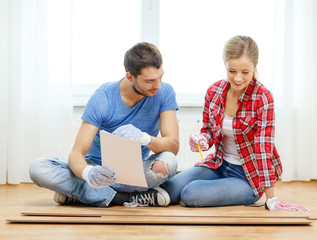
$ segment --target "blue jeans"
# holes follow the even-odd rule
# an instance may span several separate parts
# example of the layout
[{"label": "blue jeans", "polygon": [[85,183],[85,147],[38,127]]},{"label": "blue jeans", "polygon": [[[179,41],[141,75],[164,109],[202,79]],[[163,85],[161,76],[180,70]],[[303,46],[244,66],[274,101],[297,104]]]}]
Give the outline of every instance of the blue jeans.
[{"label": "blue jeans", "polygon": [[[39,158],[34,160],[29,169],[30,176],[33,182],[38,185],[63,194],[69,197],[73,197],[83,203],[86,204],[103,207],[108,206],[117,192],[135,192],[144,191],[150,188],[156,187],[171,178],[176,174],[177,166],[177,161],[175,155],[170,152],[164,152],[151,155],[143,160],[145,176],[148,184],[148,188],[119,184],[114,184],[108,187],[100,188],[93,188],[84,180],[76,176],[70,169],[67,162],[58,158]],[[168,164],[169,170],[168,174],[164,176],[154,173],[151,169],[152,165],[157,159],[165,162]],[[96,163],[91,161],[86,161],[91,165],[96,165]]]},{"label": "blue jeans", "polygon": [[161,187],[169,193],[171,200],[171,204],[177,204],[180,200],[185,206],[194,207],[223,206],[234,205],[243,205],[252,204],[261,198],[255,196],[252,189],[248,182],[244,172],[242,166],[231,164],[223,160],[223,164],[217,169],[212,169],[205,167],[192,167],[181,172],[171,179],[161,185]]}]

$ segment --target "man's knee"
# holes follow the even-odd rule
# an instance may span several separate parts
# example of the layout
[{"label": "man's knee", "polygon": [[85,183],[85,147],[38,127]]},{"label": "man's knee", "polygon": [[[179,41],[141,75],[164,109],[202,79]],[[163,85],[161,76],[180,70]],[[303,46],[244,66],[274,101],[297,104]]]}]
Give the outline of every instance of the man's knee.
[{"label": "man's knee", "polygon": [[38,158],[36,159],[32,162],[32,163],[29,168],[29,174],[32,180],[33,180],[33,178],[37,176],[40,173],[43,163],[45,160],[44,158]]},{"label": "man's knee", "polygon": [[36,158],[32,163],[29,168],[29,174],[30,178],[35,184],[40,185],[40,181],[43,177],[42,171],[43,161],[44,163],[44,158]]},{"label": "man's knee", "polygon": [[169,178],[174,176],[176,174],[177,168],[178,166],[176,157],[173,153],[169,152],[164,152],[153,164],[151,168],[151,169],[154,173],[163,175],[164,176],[168,175],[169,177]]},{"label": "man's knee", "polygon": [[167,175],[169,171],[169,167],[167,163],[163,161],[159,160],[156,160],[153,164],[151,169],[154,173],[159,174],[163,176],[166,176]]},{"label": "man's knee", "polygon": [[38,158],[34,160],[30,166],[29,171],[29,175],[31,180],[36,184],[40,186],[44,186],[48,185],[53,184],[58,180],[56,176],[57,170],[56,172],[56,168],[60,168],[61,167],[59,163],[57,158],[47,158],[43,157],[45,158]]}]

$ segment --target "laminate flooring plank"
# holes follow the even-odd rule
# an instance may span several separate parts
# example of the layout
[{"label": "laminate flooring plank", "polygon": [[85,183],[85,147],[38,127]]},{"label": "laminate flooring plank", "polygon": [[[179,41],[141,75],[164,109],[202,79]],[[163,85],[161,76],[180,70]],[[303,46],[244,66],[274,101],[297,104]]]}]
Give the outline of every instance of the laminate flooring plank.
[{"label": "laminate flooring plank", "polygon": [[[1,207],[0,222],[0,240],[24,240],[28,239],[37,240],[47,240],[66,239],[70,240],[87,239],[95,239],[146,240],[150,239],[155,240],[198,239],[246,240],[246,235],[248,239],[266,240],[270,239],[279,240],[316,240],[317,232],[317,220],[311,220],[311,225],[236,225],[232,224],[224,225],[210,225],[160,224],[109,224],[105,223],[97,224],[81,224],[67,223],[63,224],[27,223],[9,223],[5,220],[15,218],[22,218],[20,212],[54,212],[61,213],[65,212],[76,213],[96,214],[109,210],[123,211],[123,215],[127,210],[123,207],[94,208],[79,206],[75,207],[67,206],[60,206],[55,203],[53,199],[53,192],[43,188],[40,188],[34,184],[23,184],[16,185],[0,185],[0,203]],[[279,199],[302,205],[310,209],[309,217],[317,217],[317,181],[309,182],[277,182],[275,190]],[[252,216],[256,214],[275,215],[275,213],[267,211],[263,207],[250,207],[240,206],[216,208],[204,208],[196,212],[198,209],[172,205],[167,207],[166,210],[162,208],[153,209],[152,207],[130,209],[129,214],[133,212],[148,215],[155,212],[156,215],[163,214],[169,210],[176,210],[176,214],[179,214],[178,210],[186,211],[185,214],[201,215],[205,213],[233,212],[235,214],[240,211]],[[264,202],[263,198],[259,202]]]},{"label": "laminate flooring plank", "polygon": [[167,216],[190,217],[198,216],[215,217],[237,217],[244,218],[242,217],[251,218],[283,218],[281,217],[290,218],[306,218],[310,215],[306,214],[308,213],[300,212],[268,211],[263,209],[255,210],[248,208],[237,208],[233,207],[229,208],[190,208],[170,207],[164,208],[146,207],[128,208],[124,207],[108,208],[100,208],[78,207],[64,207],[42,208],[29,208],[21,212],[21,214],[27,216],[69,216],[78,217],[85,216],[89,217],[98,216]]},{"label": "laminate flooring plank", "polygon": [[22,216],[11,218],[6,221],[13,223],[42,223],[79,224],[83,223],[88,224],[146,224],[153,225],[151,224],[178,225],[308,225],[312,222],[305,218],[253,218],[225,217],[223,218],[219,217],[215,218],[211,217],[180,217],[146,216],[112,216],[90,217],[46,217]]}]

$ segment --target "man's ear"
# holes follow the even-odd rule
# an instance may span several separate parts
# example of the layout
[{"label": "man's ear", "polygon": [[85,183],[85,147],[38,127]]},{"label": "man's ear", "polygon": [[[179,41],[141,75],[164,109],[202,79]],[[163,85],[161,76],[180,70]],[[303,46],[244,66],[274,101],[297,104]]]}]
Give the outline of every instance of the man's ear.
[{"label": "man's ear", "polygon": [[133,82],[133,76],[130,72],[126,72],[126,78],[131,82]]}]

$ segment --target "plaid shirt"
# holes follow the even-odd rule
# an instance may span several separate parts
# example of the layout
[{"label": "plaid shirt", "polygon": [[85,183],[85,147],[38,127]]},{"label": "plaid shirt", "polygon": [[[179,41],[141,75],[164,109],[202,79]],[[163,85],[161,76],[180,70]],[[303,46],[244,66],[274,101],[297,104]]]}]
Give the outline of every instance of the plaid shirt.
[{"label": "plaid shirt", "polygon": [[[274,132],[275,126],[274,107],[272,94],[260,83],[257,80],[253,79],[237,101],[238,107],[236,114],[233,119],[233,133],[236,147],[241,160],[243,169],[256,197],[262,196],[264,192],[264,187],[270,187],[275,185],[282,172],[282,167],[279,156],[274,145]],[[215,152],[208,155],[204,161],[194,164],[197,166],[203,166],[215,169],[221,166],[223,159],[223,141],[224,137],[221,130],[224,114],[226,94],[230,83],[226,80],[221,80],[210,86],[206,94],[203,115],[203,126],[200,133],[204,133],[209,141],[209,146],[215,145]]]}]

